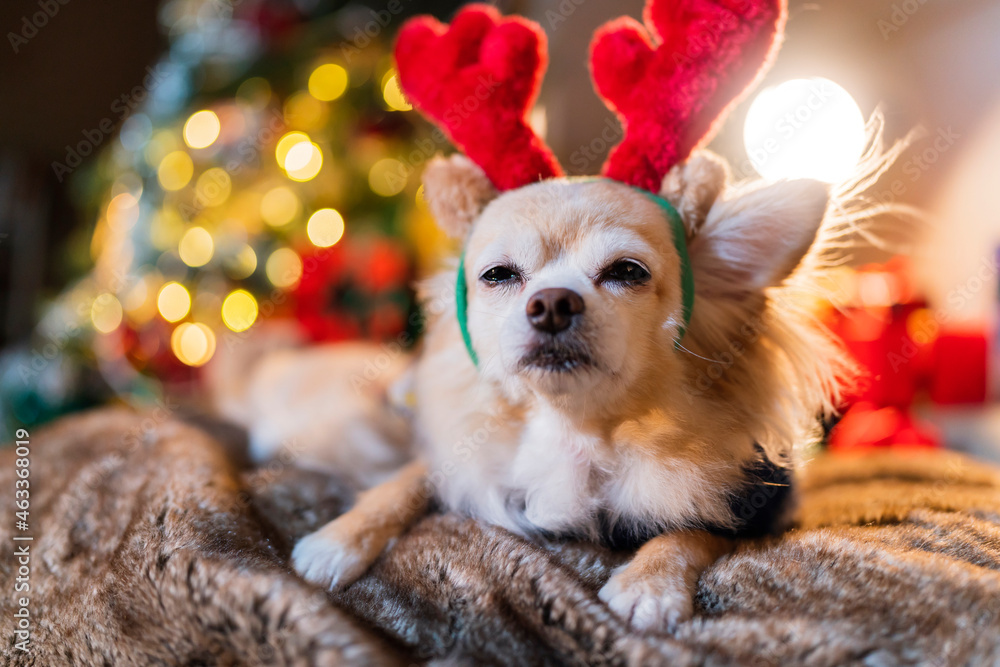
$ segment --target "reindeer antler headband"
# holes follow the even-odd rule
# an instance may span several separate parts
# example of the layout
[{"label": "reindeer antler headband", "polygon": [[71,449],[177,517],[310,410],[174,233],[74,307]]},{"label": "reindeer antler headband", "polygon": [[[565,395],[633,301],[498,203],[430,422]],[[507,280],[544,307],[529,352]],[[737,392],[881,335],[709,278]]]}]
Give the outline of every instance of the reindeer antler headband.
[{"label": "reindeer antler headband", "polygon": [[[785,18],[785,0],[648,0],[644,12],[645,26],[626,16],[599,27],[591,46],[591,70],[598,94],[620,119],[626,134],[602,167],[602,175],[649,192],[666,210],[682,260],[686,259],[686,242],[679,216],[669,203],[656,196],[668,171],[710,140],[719,122],[763,71],[776,51]],[[504,18],[489,5],[468,5],[446,26],[429,16],[412,19],[400,31],[395,52],[401,87],[416,108],[437,123],[502,192],[564,174],[554,155],[526,120],[537,96],[547,61],[545,35],[537,24],[518,17]],[[470,353],[475,360],[464,318],[464,274],[459,277],[459,318]],[[685,318],[689,317],[694,287],[685,291]],[[689,266],[682,282],[691,282]]]}]

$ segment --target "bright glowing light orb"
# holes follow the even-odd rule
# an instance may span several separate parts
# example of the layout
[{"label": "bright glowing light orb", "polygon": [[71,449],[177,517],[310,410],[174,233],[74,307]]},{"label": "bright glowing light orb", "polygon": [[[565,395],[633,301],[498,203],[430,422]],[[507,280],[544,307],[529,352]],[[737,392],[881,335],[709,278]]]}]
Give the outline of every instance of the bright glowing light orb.
[{"label": "bright glowing light orb", "polygon": [[337,243],[343,235],[345,230],[345,224],[342,216],[337,210],[330,208],[316,210],[307,222],[307,234],[311,242],[318,247],[330,247]]},{"label": "bright glowing light orb", "polygon": [[158,293],[157,306],[162,317],[169,322],[175,322],[184,318],[191,309],[191,297],[187,289],[181,284],[172,281],[164,285]]},{"label": "bright glowing light orb", "polygon": [[858,105],[848,92],[831,80],[818,78],[794,79],[762,91],[752,103],[747,115],[744,130],[745,147],[753,167],[766,179],[811,178],[835,184],[850,176],[863,152],[866,144],[865,122]]},{"label": "bright glowing light orb", "polygon": [[171,336],[171,348],[177,358],[186,365],[197,367],[203,365],[209,361],[214,353],[216,345],[215,335],[207,325],[200,323],[182,323],[173,332]]},{"label": "bright glowing light orb", "polygon": [[280,288],[289,288],[295,286],[301,278],[303,267],[300,257],[290,248],[279,248],[272,253],[265,264],[266,274],[271,283]]},{"label": "bright glowing light orb", "polygon": [[189,229],[181,239],[178,248],[178,253],[182,261],[190,267],[199,267],[205,265],[211,260],[214,253],[214,242],[210,233],[202,227],[197,226]]},{"label": "bright glowing light orb", "polygon": [[284,165],[287,176],[294,181],[308,181],[317,175],[322,166],[323,160],[322,152],[317,144],[309,142],[300,142],[291,147],[286,154]]},{"label": "bright glowing light orb", "polygon": [[390,110],[399,111],[407,111],[412,109],[412,106],[406,98],[403,93],[398,80],[398,76],[394,70],[390,70],[383,78],[382,87],[383,97]]},{"label": "bright glowing light orb", "polygon": [[212,110],[202,110],[193,114],[186,122],[183,129],[183,134],[185,142],[189,147],[197,149],[204,148],[214,143],[220,134],[221,126],[219,118]]},{"label": "bright glowing light orb", "polygon": [[256,320],[258,313],[258,306],[254,297],[248,291],[240,289],[232,292],[226,297],[222,304],[221,313],[224,324],[234,332],[241,332],[251,327]]},{"label": "bright glowing light orb", "polygon": [[323,101],[330,101],[338,98],[346,91],[348,84],[348,72],[341,66],[334,64],[325,64],[316,68],[309,77],[308,86],[309,92],[317,99]]}]

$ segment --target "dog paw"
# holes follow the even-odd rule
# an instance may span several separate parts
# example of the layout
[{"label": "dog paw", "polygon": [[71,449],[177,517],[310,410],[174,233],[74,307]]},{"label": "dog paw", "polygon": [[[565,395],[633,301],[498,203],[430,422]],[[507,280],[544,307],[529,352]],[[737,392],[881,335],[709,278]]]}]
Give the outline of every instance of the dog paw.
[{"label": "dog paw", "polygon": [[292,562],[295,570],[307,581],[331,590],[348,586],[359,578],[381,554],[382,548],[366,547],[366,540],[346,529],[335,520],[323,528],[301,539],[294,548],[292,554]]},{"label": "dog paw", "polygon": [[622,567],[615,572],[599,593],[599,597],[623,620],[636,631],[675,632],[681,623],[690,619],[693,614],[693,604],[690,592],[679,587],[677,583],[662,578],[636,576]]}]

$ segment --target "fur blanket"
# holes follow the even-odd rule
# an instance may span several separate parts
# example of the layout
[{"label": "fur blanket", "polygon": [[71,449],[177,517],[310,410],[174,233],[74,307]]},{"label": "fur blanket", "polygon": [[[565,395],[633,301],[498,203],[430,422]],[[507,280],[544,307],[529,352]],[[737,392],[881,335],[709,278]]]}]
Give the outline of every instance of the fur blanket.
[{"label": "fur blanket", "polygon": [[[799,526],[782,538],[747,543],[707,571],[700,583],[696,617],[671,637],[631,634],[595,595],[622,555],[586,544],[534,544],[454,515],[432,515],[416,526],[363,579],[342,593],[326,594],[298,579],[287,563],[294,540],[343,511],[353,495],[349,484],[278,461],[264,469],[240,470],[239,456],[196,427],[118,410],[89,413],[30,434],[30,530],[14,532],[14,451],[4,449],[0,469],[0,574],[4,664],[168,665],[517,664],[981,665],[1000,661],[1000,472],[950,453],[881,454],[865,457],[829,457],[813,463],[803,482]],[[15,614],[20,596],[28,597],[30,652],[15,649]],[[19,568],[15,549],[30,544],[30,593],[14,593]],[[12,541],[13,534],[33,535],[33,542]]]}]

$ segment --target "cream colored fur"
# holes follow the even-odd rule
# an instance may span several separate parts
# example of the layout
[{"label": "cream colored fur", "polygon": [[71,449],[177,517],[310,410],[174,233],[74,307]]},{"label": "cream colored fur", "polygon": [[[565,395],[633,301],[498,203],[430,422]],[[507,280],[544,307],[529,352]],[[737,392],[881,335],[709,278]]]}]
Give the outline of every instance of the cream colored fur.
[{"label": "cream colored fur", "polygon": [[[788,463],[796,446],[810,439],[818,414],[831,409],[843,365],[839,349],[804,313],[787,281],[813,245],[828,206],[827,188],[811,180],[731,186],[724,163],[703,152],[665,177],[662,195],[672,201],[684,219],[697,291],[692,321],[679,347],[673,345],[681,325],[680,261],[663,211],[645,195],[623,184],[602,180],[549,180],[492,197],[478,168],[459,156],[429,166],[426,195],[444,230],[465,241],[469,332],[480,361],[477,369],[465,352],[455,312],[455,270],[446,270],[421,286],[422,298],[435,305],[413,378],[418,402],[415,428],[430,488],[447,506],[527,536],[540,532],[600,538],[598,511],[626,525],[658,526],[665,533],[706,524],[733,526],[727,501],[759,444],[775,463]],[[662,627],[646,610],[677,620],[690,612],[690,579],[720,553],[717,541],[695,537],[665,549],[686,549],[683,564],[659,573],[647,566],[621,570],[604,591],[613,608],[641,627]],[[569,370],[525,366],[524,361],[546,339],[532,328],[525,314],[527,300],[542,288],[567,288],[581,295],[587,307],[572,329],[558,335],[584,360]],[[600,280],[603,269],[619,259],[635,260],[652,275],[648,283],[630,286]],[[296,567],[303,572],[330,572],[317,543],[296,552]],[[479,277],[497,265],[517,266],[523,281],[491,287]],[[350,545],[330,545],[332,554]],[[313,578],[329,585],[331,576]]]}]

